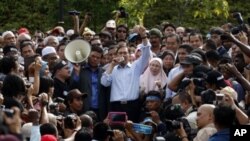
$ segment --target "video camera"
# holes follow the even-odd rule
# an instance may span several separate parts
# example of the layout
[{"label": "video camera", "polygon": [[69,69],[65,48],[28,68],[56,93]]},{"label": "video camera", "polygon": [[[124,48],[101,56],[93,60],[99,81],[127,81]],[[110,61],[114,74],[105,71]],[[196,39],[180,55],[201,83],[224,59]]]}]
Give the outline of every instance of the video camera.
[{"label": "video camera", "polygon": [[167,127],[167,129],[174,130],[180,129],[181,127],[181,122],[183,125],[183,127],[187,133],[191,132],[191,127],[188,122],[187,119],[183,118],[179,118],[175,120],[165,120],[165,123]]},{"label": "video camera", "polygon": [[238,23],[238,25],[232,28],[231,31],[232,34],[235,35],[242,31],[246,32],[247,34],[248,32],[246,25],[245,27],[244,21],[240,12],[236,12],[232,14],[232,17],[236,19]]},{"label": "video camera", "polygon": [[76,15],[80,15],[80,12],[75,10],[70,10],[72,11],[68,11],[69,15],[73,15],[71,16]]},{"label": "video camera", "polygon": [[124,7],[120,7],[119,10],[120,14],[119,18],[128,18],[128,13],[126,12]]},{"label": "video camera", "polygon": [[193,82],[195,86],[195,90],[194,91],[195,95],[200,95],[200,93],[206,89],[205,87],[205,83],[203,82],[205,82],[203,78],[193,77],[185,77],[180,84],[178,88],[178,91],[186,90],[184,89],[192,82]]}]

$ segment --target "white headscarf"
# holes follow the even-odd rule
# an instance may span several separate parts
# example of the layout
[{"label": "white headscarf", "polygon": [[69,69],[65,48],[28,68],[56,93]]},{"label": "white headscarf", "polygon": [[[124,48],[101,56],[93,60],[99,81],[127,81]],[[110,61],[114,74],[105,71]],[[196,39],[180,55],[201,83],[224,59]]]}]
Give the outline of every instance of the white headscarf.
[{"label": "white headscarf", "polygon": [[[155,81],[160,81],[161,83],[161,88],[162,88],[166,85],[167,81],[167,77],[163,69],[163,63],[161,59],[159,58],[152,58],[149,63],[149,65],[146,70],[140,77],[140,85],[141,89],[143,89],[145,93],[147,93],[152,90],[154,90],[158,91],[159,89],[156,85]],[[156,75],[154,76],[150,70],[150,64],[154,61],[156,61],[160,63],[161,67],[160,72]]]}]

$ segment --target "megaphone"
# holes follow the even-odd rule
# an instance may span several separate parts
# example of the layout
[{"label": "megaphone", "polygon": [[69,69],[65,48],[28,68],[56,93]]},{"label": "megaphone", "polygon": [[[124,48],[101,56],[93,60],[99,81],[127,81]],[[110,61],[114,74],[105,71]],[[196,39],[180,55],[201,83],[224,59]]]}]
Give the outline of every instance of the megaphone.
[{"label": "megaphone", "polygon": [[73,63],[80,63],[86,60],[88,57],[91,51],[91,47],[89,43],[88,42],[81,39],[76,39],[68,43],[64,50],[65,58],[69,61]]}]

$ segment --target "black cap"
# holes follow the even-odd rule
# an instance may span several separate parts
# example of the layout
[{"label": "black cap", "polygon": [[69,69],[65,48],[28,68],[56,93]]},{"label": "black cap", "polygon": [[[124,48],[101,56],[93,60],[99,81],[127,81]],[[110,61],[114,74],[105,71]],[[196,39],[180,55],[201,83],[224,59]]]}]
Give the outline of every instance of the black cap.
[{"label": "black cap", "polygon": [[112,36],[111,33],[107,31],[101,31],[99,34],[99,36],[108,36],[111,40]]},{"label": "black cap", "polygon": [[219,86],[217,87],[223,87],[223,88],[227,86],[227,85],[224,80],[224,77],[219,71],[213,70],[207,73],[207,75],[206,82],[210,84],[215,84]]},{"label": "black cap", "polygon": [[165,115],[164,113],[165,120],[166,119],[171,120],[175,120],[184,116],[184,113],[180,105],[178,104],[172,104],[168,105],[164,110]]},{"label": "black cap", "polygon": [[7,55],[7,53],[12,52],[18,52],[17,48],[15,47],[17,46],[7,45],[9,46],[5,46],[3,49],[4,56],[5,55]]},{"label": "black cap", "polygon": [[53,66],[52,78],[55,74],[56,72],[56,71],[66,66],[67,66],[67,62],[66,62],[63,60],[59,60],[56,62],[55,63]]},{"label": "black cap", "polygon": [[181,65],[197,65],[201,64],[202,60],[201,54],[200,56],[198,53],[192,53],[188,55],[187,56],[184,61],[180,62]]}]

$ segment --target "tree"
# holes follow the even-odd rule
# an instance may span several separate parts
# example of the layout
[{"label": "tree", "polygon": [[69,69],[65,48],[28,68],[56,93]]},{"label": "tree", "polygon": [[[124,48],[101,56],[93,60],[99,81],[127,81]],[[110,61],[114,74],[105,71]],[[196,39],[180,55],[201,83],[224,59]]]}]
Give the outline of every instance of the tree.
[{"label": "tree", "polygon": [[130,15],[130,25],[136,24],[141,23],[139,24],[145,23],[146,27],[151,27],[156,25],[160,25],[163,21],[167,21],[173,23],[177,25],[190,26],[197,26],[197,28],[201,26],[199,23],[204,23],[204,22],[213,18],[222,18],[226,19],[229,15],[229,8],[227,0],[121,0],[120,5],[126,8]]},{"label": "tree", "polygon": [[143,25],[144,21],[144,19],[147,9],[157,1],[158,0],[122,0],[119,2],[120,6],[124,7],[128,12],[129,14],[129,23],[132,24],[138,24]]}]

